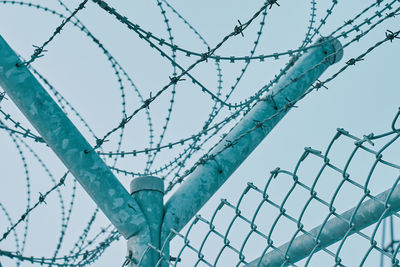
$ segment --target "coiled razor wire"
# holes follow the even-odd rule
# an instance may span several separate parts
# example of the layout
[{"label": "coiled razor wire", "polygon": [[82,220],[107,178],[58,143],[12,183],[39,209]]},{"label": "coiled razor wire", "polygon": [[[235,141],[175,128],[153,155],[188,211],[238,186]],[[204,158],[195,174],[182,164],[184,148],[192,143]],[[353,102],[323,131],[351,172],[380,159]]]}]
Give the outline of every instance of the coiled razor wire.
[{"label": "coiled razor wire", "polygon": [[[190,168],[185,167],[191,163],[190,159],[204,147],[214,147],[217,134],[224,133],[247,112],[257,101],[265,101],[261,96],[271,88],[291,67],[298,58],[315,45],[310,45],[319,35],[338,4],[338,0],[333,0],[325,15],[317,22],[317,1],[311,0],[310,16],[304,39],[297,49],[266,54],[256,55],[256,50],[260,40],[269,10],[280,7],[279,1],[267,0],[250,19],[233,27],[233,31],[212,49],[195,27],[186,19],[166,0],[155,1],[159,8],[169,37],[166,41],[136,24],[105,2],[100,0],[91,1],[112,15],[162,56],[171,62],[173,68],[169,83],[146,99],[136,86],[131,77],[100,41],[77,17],[90,1],[82,1],[73,11],[61,0],[57,1],[63,10],[59,11],[32,2],[4,0],[0,3],[33,8],[56,16],[64,20],[41,46],[36,46],[29,60],[23,61],[53,95],[64,111],[70,110],[92,136],[94,147],[100,156],[113,158],[110,168],[116,172],[131,176],[158,175],[167,181],[167,193],[198,167],[211,158],[207,154],[200,156]],[[235,256],[235,265],[247,264],[252,259],[245,252],[255,235],[266,245],[260,256],[260,261],[275,251],[283,260],[280,264],[297,264],[291,257],[291,248],[295,242],[295,238],[301,235],[309,236],[315,240],[315,245],[306,260],[306,266],[319,254],[330,255],[337,266],[345,266],[340,256],[350,233],[361,237],[371,243],[359,265],[366,263],[369,255],[375,251],[379,252],[381,267],[388,259],[394,267],[398,265],[399,242],[394,235],[394,225],[399,216],[387,206],[375,226],[373,233],[369,235],[354,227],[353,222],[358,206],[349,218],[335,211],[335,199],[345,185],[350,184],[364,192],[358,203],[371,199],[385,205],[388,201],[380,199],[370,193],[369,183],[375,167],[382,164],[398,170],[398,165],[387,162],[382,159],[383,152],[397,140],[399,131],[395,126],[399,114],[397,114],[390,132],[378,136],[368,135],[359,139],[340,129],[325,153],[307,148],[293,173],[278,169],[272,172],[264,189],[249,183],[236,205],[224,199],[209,221],[199,215],[195,218],[186,234],[172,232],[170,236],[184,241],[174,257],[167,257],[160,251],[161,261],[166,261],[171,265],[188,266],[186,253],[192,253],[191,259],[196,266],[220,266],[227,252]],[[44,143],[43,139],[0,106],[1,119],[0,128],[8,133],[20,155],[26,174],[27,209],[18,217],[12,217],[4,204],[0,202],[0,210],[10,224],[0,237],[0,243],[10,236],[15,236],[15,251],[0,249],[0,258],[5,257],[16,260],[17,267],[22,262],[53,266],[84,266],[95,262],[111,244],[121,237],[111,225],[103,227],[95,234],[89,235],[97,218],[98,209],[95,210],[71,250],[63,256],[59,256],[61,247],[64,243],[75,200],[76,181],[72,186],[72,194],[68,205],[62,192],[66,174],[57,181],[45,163],[32,147],[31,143]],[[75,107],[40,73],[32,66],[41,57],[46,55],[49,43],[53,42],[69,23],[87,36],[101,50],[112,67],[121,93],[121,121],[102,137],[98,137]],[[208,95],[213,105],[201,130],[191,136],[167,143],[163,142],[173,111],[177,84],[187,77],[204,93]],[[43,205],[55,190],[58,195],[61,212],[61,231],[52,257],[23,256],[30,222],[29,215]],[[400,14],[399,0],[388,1],[379,0],[373,2],[329,35],[342,40],[348,40],[343,47],[347,47],[361,40],[379,25]],[[249,97],[239,102],[228,102],[232,94],[238,87],[250,64],[255,61],[277,60],[284,56],[291,57],[290,61],[268,84]],[[319,239],[322,231],[305,230],[306,225],[302,223],[309,206],[315,201],[329,209],[321,228],[335,217],[349,225],[348,232],[344,235],[336,252],[328,246],[323,247]],[[142,149],[123,150],[124,130],[133,117],[141,111],[145,111],[149,131],[148,146]],[[260,26],[249,56],[226,56],[215,53],[229,39],[247,35],[246,30],[255,19],[260,19]],[[334,74],[324,81],[319,81],[298,99],[289,100],[282,111],[295,107],[296,102],[312,92],[324,87],[349,67],[362,60],[377,47],[399,38],[399,30],[382,32],[382,40],[377,42],[357,57],[351,58]],[[204,53],[184,48],[175,43],[167,12],[163,4],[197,36],[207,49]],[[38,200],[32,204],[32,195],[30,190],[31,176],[25,154],[30,154],[41,166],[54,185],[46,191],[39,193]],[[353,156],[361,150],[376,155],[376,160],[364,184],[351,179],[347,171]],[[149,110],[150,104],[170,88],[172,88],[169,107],[158,142],[154,141],[153,124]],[[332,164],[328,155],[331,148],[338,139],[345,137],[356,141],[356,148],[344,168]],[[321,199],[315,189],[320,177],[326,169],[333,170],[342,175],[342,179],[332,199]],[[312,185],[307,187],[297,175],[297,171],[308,157],[316,157],[323,160],[323,167]],[[207,87],[190,73],[199,64],[209,60],[215,64],[218,80],[215,90]],[[291,216],[284,207],[298,187],[311,194],[299,217]],[[222,62],[238,63],[244,61],[244,67],[223,98]],[[290,221],[298,227],[284,251],[273,239],[273,235],[283,219]],[[272,184],[282,176],[292,177],[293,182],[283,201],[278,203],[270,198],[267,192]],[[265,205],[280,211],[268,232],[261,232],[256,223],[260,211]],[[117,166],[118,160],[128,155],[138,156],[147,155],[145,171],[121,169]],[[262,198],[256,212],[251,217],[244,216],[243,199],[254,193]],[[232,230],[239,221],[251,227],[246,237],[240,245],[233,245]],[[222,231],[213,223],[224,210],[231,210],[234,214],[228,227]],[[155,159],[160,152],[172,149],[176,151],[175,157],[160,167],[153,167]],[[128,112],[126,98],[127,86],[135,92],[141,105],[132,112]],[[217,256],[212,259],[206,246],[213,236],[223,241]],[[199,225],[206,225],[205,236],[199,246],[193,245],[191,235]],[[113,151],[104,152],[103,147],[113,133],[120,131],[118,143],[112,146]],[[182,67],[177,60],[178,54],[197,59],[187,68]],[[372,150],[366,146],[391,136],[395,136],[379,150]],[[390,232],[389,238],[383,234],[380,245],[376,242],[377,229],[381,226],[383,233]],[[217,116],[224,109],[234,110],[229,115],[222,119]],[[248,132],[261,128],[267,120],[258,123]],[[0,92],[0,103],[8,100],[6,95]],[[236,140],[231,140],[225,147],[233,146]],[[20,224],[26,225],[22,231],[17,230]],[[169,49],[171,55],[164,51],[165,47]],[[184,149],[179,152],[180,145]]]}]

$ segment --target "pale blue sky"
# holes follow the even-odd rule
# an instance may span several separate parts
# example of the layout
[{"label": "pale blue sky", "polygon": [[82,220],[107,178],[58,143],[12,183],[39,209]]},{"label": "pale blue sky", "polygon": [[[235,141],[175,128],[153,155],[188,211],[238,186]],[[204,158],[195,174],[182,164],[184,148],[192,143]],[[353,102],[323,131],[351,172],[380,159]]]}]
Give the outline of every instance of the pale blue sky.
[{"label": "pale blue sky", "polygon": [[[330,89],[312,93],[298,103],[299,108],[292,110],[281,122],[204,208],[201,213],[210,216],[221,198],[229,198],[234,204],[248,181],[263,187],[270,170],[278,166],[291,170],[306,146],[324,150],[338,127],[342,127],[358,136],[372,132],[380,133],[389,130],[391,121],[399,106],[398,67],[400,39],[381,46],[326,86]],[[68,24],[48,47],[44,57],[36,60],[33,65],[81,114],[99,138],[118,124],[121,118],[121,93],[113,71],[106,57],[82,32]],[[90,1],[86,8],[78,14],[79,18],[123,66],[145,99],[168,83],[172,72],[171,64],[143,40]],[[263,1],[206,0],[202,1],[174,1],[170,2],[197,30],[212,47],[233,30],[238,20],[245,23],[262,5]],[[31,45],[41,45],[61,22],[59,17],[35,8],[0,3],[0,34],[23,58],[29,58],[34,49]],[[300,47],[309,23],[311,2],[279,0],[280,6],[268,10],[265,26],[255,55],[266,55]],[[200,88],[187,79],[177,84],[176,102],[169,127],[163,144],[186,138],[199,131],[211,110],[212,104],[210,97],[202,93]],[[5,131],[0,131],[0,167],[3,171],[1,178],[0,199],[15,221],[26,207],[26,189],[24,171],[18,152]],[[32,213],[25,255],[52,256],[60,228],[60,212],[58,196],[54,193],[45,205]],[[155,35],[168,40],[165,25],[156,1],[120,1],[108,1],[116,10]],[[288,60],[284,55],[279,60],[267,59],[263,62],[253,61],[232,97],[231,102],[239,101],[251,95],[269,82]],[[364,38],[345,49],[343,59],[322,75],[321,80],[328,78],[351,58],[356,57],[385,36],[385,30],[398,31],[398,17],[380,24]],[[77,197],[61,255],[68,251],[89,219],[95,206],[78,185]],[[356,0],[350,1],[341,0],[320,33],[327,35],[375,1]],[[129,123],[122,146],[123,151],[138,150],[148,147],[148,121],[142,111]],[[208,48],[163,4],[176,43],[179,47],[202,53]],[[260,26],[261,16],[244,33],[244,38],[237,36],[225,43],[215,54],[226,56],[248,56]],[[27,151],[33,202],[52,185],[45,172]],[[166,118],[171,94],[169,90],[149,107],[157,142]],[[217,73],[213,60],[198,65],[191,73],[213,92],[217,91]],[[122,264],[125,253],[125,243],[123,239],[113,245],[93,266],[109,266]],[[245,63],[221,62],[223,95],[230,90]],[[65,169],[49,149],[41,144],[31,144],[50,167],[57,180]],[[117,167],[135,172],[144,172],[146,157],[127,156],[119,160]],[[124,79],[128,114],[140,105],[136,94]],[[176,149],[160,153],[155,163],[155,167],[168,163],[182,149],[179,145]],[[3,101],[0,108],[31,128],[10,101]],[[316,26],[333,1],[319,0],[316,6]],[[188,57],[178,52],[176,61],[186,67],[198,59],[194,56]],[[67,14],[56,1],[32,1],[40,4]],[[222,132],[188,162],[187,168],[221,137]],[[93,145],[95,140],[69,110],[69,115]],[[119,133],[104,145],[105,151],[116,151]],[[360,23],[392,1],[383,1],[379,8],[375,7],[357,22]],[[0,242],[0,249],[15,251],[14,241]],[[69,203],[72,185],[71,179],[64,190],[65,202]],[[109,224],[102,214],[93,229]],[[8,226],[0,212],[0,234]],[[64,2],[73,10],[80,2],[76,0]],[[130,178],[119,175],[121,182],[128,187]],[[225,109],[215,121],[221,121],[229,112]],[[343,44],[355,37],[353,32],[348,39],[339,39]],[[3,265],[8,266],[7,259],[0,258]],[[163,46],[164,51],[170,55],[171,50]],[[18,230],[22,239],[23,226]],[[108,164],[113,164],[112,159],[107,159]]]}]

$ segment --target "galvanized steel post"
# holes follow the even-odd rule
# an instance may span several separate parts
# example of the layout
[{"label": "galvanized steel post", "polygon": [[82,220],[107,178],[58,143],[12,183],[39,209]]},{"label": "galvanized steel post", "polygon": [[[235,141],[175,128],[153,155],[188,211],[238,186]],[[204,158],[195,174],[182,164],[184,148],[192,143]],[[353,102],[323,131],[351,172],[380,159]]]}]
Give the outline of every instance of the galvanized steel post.
[{"label": "galvanized steel post", "polygon": [[0,35],[0,85],[22,112],[64,164],[71,172],[112,223],[124,237],[128,238],[139,232],[148,231],[145,218],[138,204],[118,180],[60,108],[36,79],[25,66],[4,39]]},{"label": "galvanized steel post", "polygon": [[[171,229],[180,231],[240,165],[258,145],[289,110],[288,101],[295,100],[302,96],[305,92],[331,64],[338,62],[343,57],[343,50],[339,40],[328,38],[322,38],[298,60],[285,76],[271,90],[263,101],[259,101],[252,109],[231,131],[209,155],[210,160],[199,166],[182,184],[166,203],[164,220],[162,228],[162,242],[166,239]],[[260,121],[262,127],[248,133],[247,132],[255,127]]]},{"label": "galvanized steel post", "polygon": [[[163,204],[164,190],[164,184],[162,179],[150,176],[145,176],[143,177],[139,177],[131,181],[131,194],[137,202],[145,216],[150,233],[145,232],[132,236],[128,241],[128,259],[130,259],[130,267],[142,266],[145,267],[155,267],[160,259],[160,254],[155,249],[160,249],[160,237],[163,214],[164,208]],[[149,245],[150,243],[153,248],[152,249]]]}]

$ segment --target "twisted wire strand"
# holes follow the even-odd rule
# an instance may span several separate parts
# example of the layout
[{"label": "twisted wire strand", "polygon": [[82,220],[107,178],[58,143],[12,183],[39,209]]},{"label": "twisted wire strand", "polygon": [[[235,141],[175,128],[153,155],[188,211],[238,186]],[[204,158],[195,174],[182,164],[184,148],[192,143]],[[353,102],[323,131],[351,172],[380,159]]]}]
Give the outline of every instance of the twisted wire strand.
[{"label": "twisted wire strand", "polygon": [[[336,78],[347,69],[351,66],[353,66],[359,61],[363,59],[376,48],[392,40],[386,36],[385,38],[371,46],[364,52],[357,57],[352,60],[347,61],[345,65],[332,75],[323,81],[321,81],[316,84],[295,100],[288,100],[288,102],[284,107],[278,108],[276,113],[260,122],[260,124],[257,123],[253,128],[245,132],[237,138],[235,140],[231,140],[232,145],[233,144],[245,136],[263,126],[264,123],[278,116],[282,113],[295,106],[298,101],[302,99],[310,93],[319,89]],[[202,157],[201,160],[198,161],[180,177],[180,181],[186,177],[194,171],[199,165],[203,165],[205,163]],[[300,75],[295,79],[283,86],[281,90],[285,88],[309,72],[314,69],[322,63],[320,63],[307,70],[306,72]],[[375,24],[372,25],[369,30],[359,35],[364,36],[382,22],[387,19],[391,17],[390,14],[388,14]],[[353,40],[343,45],[343,49],[348,46],[355,41],[359,40],[360,36],[356,36]],[[213,157],[221,153],[231,146],[229,144],[222,149],[214,154]],[[211,150],[210,150],[204,155],[210,155]],[[173,188],[167,188],[166,192],[169,191]],[[397,13],[400,9],[400,7],[395,10]],[[337,50],[334,54],[338,53]]]},{"label": "twisted wire strand", "polygon": [[[101,140],[106,138],[118,129],[125,126],[140,110],[147,108],[149,104],[153,101],[167,89],[171,85],[176,83],[182,76],[187,74],[193,80],[194,78],[187,73],[199,63],[208,59],[208,53],[206,57],[198,60],[189,67],[178,76],[176,78],[177,80],[173,80],[167,85],[157,92],[154,97],[149,98],[144,104],[133,112],[116,127],[109,131]],[[127,18],[122,16],[109,6],[105,4],[101,4],[102,8],[116,16],[118,20],[128,26],[128,28],[138,33],[141,38],[150,43],[151,47],[156,48],[164,56],[170,59],[173,64],[173,62],[167,55],[160,50],[150,41],[148,36],[152,36],[152,34],[147,32],[146,36],[140,33],[136,30],[140,27],[136,24],[131,23]],[[232,108],[237,108],[241,106],[246,106],[252,102],[257,100],[267,89],[270,85],[265,87],[260,90],[253,96],[237,105],[235,104],[230,105],[226,103],[213,94],[201,84],[201,89],[210,94],[213,100],[220,102],[222,104]],[[342,34],[338,36],[334,36],[337,38],[342,37],[347,38],[348,34],[354,31],[367,24],[371,24],[371,20],[378,17],[382,17],[382,12],[392,8],[392,5],[398,2],[395,0],[389,4],[385,6],[382,10],[377,12],[368,20],[363,22],[357,27],[351,29],[347,31],[345,35]],[[316,44],[318,45],[309,46],[306,48],[299,49],[298,52],[304,52],[311,48],[321,45],[320,44]],[[362,36],[366,36],[362,32],[355,41],[353,38],[353,42],[358,41]],[[395,12],[391,12],[389,16],[385,16],[386,19],[392,17]],[[265,9],[264,5],[259,11],[260,12]],[[236,34],[232,33],[227,36],[233,36]],[[281,76],[283,75],[284,71],[285,70],[281,71]],[[224,40],[230,39],[226,37],[222,39]],[[223,41],[218,44],[222,45]],[[292,50],[290,54],[294,54]],[[99,0],[99,3],[102,3],[101,0]],[[380,23],[383,21],[379,19]],[[100,146],[96,146],[95,149]],[[216,47],[221,47],[217,45]]]},{"label": "twisted wire strand", "polygon": [[[188,73],[195,65],[213,58],[217,67],[218,76],[221,72],[219,64],[220,60],[234,61],[245,61],[245,70],[253,59],[259,60],[268,58],[263,56],[258,58],[254,56],[260,34],[259,33],[254,47],[251,51],[250,56],[240,57],[225,57],[222,59],[215,55],[215,51],[229,38],[236,35],[242,34],[243,30],[247,28],[253,20],[261,14],[264,16],[261,23],[261,32],[265,17],[267,8],[273,6],[277,2],[269,0],[265,2],[262,8],[246,23],[235,27],[235,31],[223,39],[214,49],[210,49],[208,52],[195,54],[188,50],[186,52],[177,46],[172,42],[166,42],[150,33],[145,31],[137,25],[132,23],[121,15],[117,14],[115,10],[106,5],[104,1],[92,0],[104,9],[115,16],[132,30],[137,31],[139,37],[145,40],[149,45],[157,50],[157,46],[150,40],[156,40],[160,46],[166,45],[172,50],[172,56],[167,58],[173,62],[174,73],[170,83],[161,90],[166,91],[168,87],[172,87],[173,93],[176,85],[184,75],[188,75],[198,86],[211,96],[214,106],[205,123],[205,128],[198,133],[192,136],[166,145],[162,145],[162,141],[165,133],[163,131],[157,146],[153,147],[153,137],[151,119],[147,107],[156,99],[157,95],[146,100],[143,99],[126,72],[122,68],[103,46],[75,16],[79,10],[83,9],[84,4],[88,1],[82,2],[80,6],[72,12],[68,8],[61,0],[57,1],[61,4],[69,14],[69,18],[57,12],[38,5],[26,2],[10,1],[0,1],[0,3],[9,3],[13,4],[17,3],[50,12],[63,18],[66,18],[49,39],[40,47],[36,47],[35,51],[30,60],[25,62],[28,67],[45,52],[44,48],[48,45],[67,23],[71,23],[89,36],[103,51],[108,57],[108,61],[112,64],[115,74],[121,87],[123,115],[123,118],[117,129],[108,133],[101,139],[97,138],[91,130],[89,126],[69,102],[54,89],[53,93],[61,107],[65,110],[65,106],[71,109],[89,131],[95,139],[96,143],[94,149],[99,149],[98,153],[103,156],[114,156],[112,165],[109,167],[116,171],[131,175],[156,174],[160,174],[164,172],[164,178],[174,175],[169,181],[168,192],[177,184],[182,182],[196,167],[202,164],[210,158],[202,156],[189,170],[188,168],[182,176],[180,173],[184,168],[185,164],[194,154],[210,140],[217,135],[222,128],[239,117],[244,115],[249,108],[259,101],[266,101],[260,98],[261,94],[267,91],[269,87],[265,86],[254,96],[238,104],[231,104],[226,102],[228,98],[224,100],[220,98],[219,92],[222,90],[222,80],[218,80],[218,93],[214,94]],[[17,222],[13,224],[13,220],[8,214],[4,206],[0,203],[3,211],[8,219],[10,226],[4,234],[0,242],[13,232],[16,243],[16,252],[11,252],[0,249],[0,256],[17,259],[17,266],[22,262],[29,262],[52,266],[84,266],[95,262],[101,255],[113,242],[117,241],[120,236],[115,230],[109,231],[109,236],[96,247],[90,250],[91,245],[99,238],[105,234],[111,226],[104,228],[92,239],[88,241],[88,235],[93,226],[96,216],[98,210],[95,211],[84,229],[82,234],[73,247],[68,256],[61,257],[57,257],[62,243],[63,243],[65,231],[67,229],[69,220],[72,212],[73,200],[71,201],[67,216],[62,208],[62,228],[55,252],[52,258],[48,258],[28,257],[22,256],[26,238],[29,214],[38,206],[45,201],[47,195],[55,190],[59,191],[60,182],[64,183],[65,175],[59,182],[55,182],[55,185],[43,195],[40,195],[39,200],[34,206],[30,207],[28,203],[27,211],[21,216]],[[119,72],[122,72],[123,76],[138,94],[142,102],[140,109],[146,110],[150,131],[149,146],[142,150],[126,152],[122,151],[122,142],[125,127],[134,115],[126,116],[125,101],[124,91],[121,77]],[[358,41],[365,36],[376,27],[388,19],[393,18],[398,14],[400,8],[393,8],[398,1],[391,1],[381,8],[380,6],[384,1],[380,0],[370,5],[352,19],[347,21],[330,35],[339,38],[347,39],[351,37],[350,34],[356,34],[356,36],[344,45],[343,49]],[[299,234],[312,235],[306,231],[301,227],[301,216],[297,219],[285,213],[283,209],[286,200],[276,206],[281,212],[274,225],[277,225],[281,218],[286,218],[298,224],[297,232],[293,237],[286,251],[282,251],[272,243],[271,237],[261,233],[255,228],[254,219],[250,220],[242,216],[239,208],[241,199],[251,190],[259,191],[265,195],[265,190],[258,189],[253,184],[248,184],[247,191],[240,196],[239,204],[235,205],[231,204],[227,201],[221,202],[223,207],[229,207],[236,211],[235,219],[231,223],[232,226],[237,220],[243,220],[250,224],[252,229],[247,238],[240,248],[236,248],[227,242],[219,254],[219,258],[224,249],[232,249],[238,256],[238,264],[244,264],[248,262],[244,254],[244,249],[251,235],[257,234],[263,237],[269,242],[265,252],[272,249],[280,252],[286,259],[285,263],[294,265],[288,257],[288,252],[294,238]],[[400,31],[392,32],[385,32],[386,38],[369,47],[365,52],[354,58],[350,58],[338,71],[323,81],[319,81],[314,85],[303,95],[297,99],[293,100],[288,100],[288,103],[277,112],[284,111],[294,107],[296,103],[312,91],[316,91],[323,87],[329,82],[337,78],[343,72],[350,67],[356,65],[359,61],[364,60],[368,54],[388,41],[392,41],[398,38]],[[299,55],[292,58],[294,62],[300,54],[315,46],[308,46],[313,38],[320,33],[321,27],[325,24],[327,19],[332,13],[333,8],[337,5],[337,1],[333,0],[331,6],[327,11],[325,16],[318,26],[314,26],[316,14],[316,0],[311,0],[310,24],[308,25],[304,40],[298,50],[288,51],[283,54],[279,54],[275,53],[268,56],[268,57],[277,59],[282,55]],[[398,129],[395,127],[397,119],[392,122],[392,131],[376,136],[372,135],[364,136],[364,139],[357,138],[342,130],[338,131],[339,134],[353,139],[358,143],[354,153],[360,150],[364,150],[377,156],[376,164],[384,164],[393,168],[400,169],[398,165],[386,161],[381,158],[377,158],[392,144],[389,143],[379,151],[375,151],[363,145],[371,142],[394,134],[396,137],[392,139],[393,143],[398,137]],[[6,125],[2,123],[0,127],[8,132],[13,138],[18,150],[20,150],[19,143],[24,145],[31,153],[35,155],[34,151],[30,147],[24,140],[31,139],[40,142],[44,142],[40,137],[32,133],[29,129],[22,127],[20,123],[12,119],[9,114],[0,109],[0,113],[4,116],[6,122],[10,122],[13,126]],[[369,236],[357,231],[355,232],[371,243],[371,247],[362,260],[361,266],[363,265],[371,251],[376,250],[380,252],[382,257],[390,258],[394,265],[398,263],[396,256],[400,246],[391,233],[391,242],[389,245],[378,247],[374,242],[376,232],[380,224],[384,224],[385,220],[382,217],[378,222],[373,235]],[[137,154],[147,154],[147,161],[144,173],[137,173],[120,169],[116,167],[118,158],[128,155],[135,155]],[[150,169],[157,154],[161,150],[174,148],[185,143],[188,145],[174,160],[160,168],[151,172]],[[199,249],[189,243],[188,235],[184,236],[178,233],[174,233],[177,236],[185,239],[185,245],[180,254],[186,249],[190,249],[198,255],[197,264],[205,264],[209,266],[215,266],[219,261],[218,257],[214,262],[209,262],[205,257],[203,250],[206,238]],[[201,57],[186,70],[181,67],[181,74],[177,76],[175,70],[180,67],[175,60],[177,51],[184,52],[189,56],[193,55]],[[324,168],[331,168],[342,173],[344,177],[337,190],[338,193],[346,182],[348,182],[357,187],[364,190],[368,188],[369,177],[364,185],[350,179],[346,175],[346,167],[344,170],[334,166],[328,162],[325,162]],[[102,152],[102,146],[108,136],[120,129],[120,138],[117,144],[116,151],[107,153]],[[349,234],[347,234],[341,241],[336,252],[331,251],[325,248],[315,248],[315,251],[321,249],[333,257],[337,265],[341,266],[341,261],[340,254]],[[336,195],[328,202],[321,200],[316,195],[311,197],[309,201],[314,200],[318,200],[329,208],[330,212],[325,222],[332,217],[340,218],[342,216],[334,212],[334,207],[336,199]],[[277,171],[271,174],[274,178],[279,174],[285,174],[294,178],[294,183],[293,188],[300,186],[313,193],[315,185],[311,188],[307,187],[298,180],[296,175],[297,165],[294,172]],[[232,115],[209,127],[223,106],[236,109]],[[205,41],[198,33],[177,11],[175,13],[172,6],[165,0],[156,0],[161,10],[161,14],[165,15],[165,10],[162,8],[161,1],[183,20],[199,37],[201,40]],[[217,234],[226,239],[230,230],[223,234],[217,232],[212,228],[214,223],[199,216],[195,218],[196,223],[201,222],[208,224],[210,228],[208,235],[213,234]],[[17,234],[16,227],[25,220],[26,228],[24,233],[24,237],[21,247]],[[362,22],[356,25],[355,22],[361,19],[363,15],[372,10],[373,6],[380,8],[375,14],[367,18]],[[304,160],[308,155],[321,155],[316,151],[309,149],[305,151],[305,156],[299,162]],[[360,201],[358,206],[366,199],[376,199],[366,191]],[[31,68],[40,79],[50,87],[51,86],[45,78]],[[282,77],[292,64],[287,64],[278,76]],[[265,120],[244,134],[246,134],[259,128],[267,121]],[[171,111],[169,111],[164,125],[167,127],[171,116]],[[167,20],[169,19],[165,16],[164,17],[167,27],[167,32],[171,34],[171,30]],[[162,262],[167,262],[172,265],[169,258],[161,258],[158,265]],[[242,70],[234,87],[238,84],[245,71]],[[353,218],[342,218],[351,225]],[[0,94],[0,102],[5,99],[5,94]],[[276,203],[269,203],[268,199],[264,199],[263,203],[268,203],[274,206]],[[227,144],[225,149],[233,145],[236,140],[232,140],[232,144]],[[307,260],[306,266],[311,261],[312,253]],[[167,54],[158,49],[162,56]],[[205,140],[201,141],[202,135],[206,136]],[[323,159],[327,160],[327,151]],[[349,29],[340,33],[338,33],[348,27]],[[46,167],[44,167],[47,173],[51,177]],[[42,162],[39,157],[38,161],[44,166]],[[74,200],[75,188],[72,195]],[[361,29],[363,27],[369,27],[365,30]],[[149,248],[147,252],[151,250],[157,248]],[[399,217],[398,213],[392,216]],[[287,199],[292,191],[285,197]],[[389,12],[385,17],[384,12]],[[217,146],[218,142],[212,146],[213,147]],[[175,93],[171,94],[173,99]],[[273,226],[271,232],[275,231]],[[312,236],[318,240],[319,237]],[[176,260],[175,265],[180,262]],[[280,78],[275,77],[275,81]],[[158,251],[163,255],[163,251]],[[397,113],[396,118],[400,117]],[[173,109],[171,103],[170,109]],[[217,111],[217,105],[220,105]],[[139,112],[138,109],[133,112]],[[303,213],[307,207],[305,206]],[[63,203],[62,197],[61,202]]]}]

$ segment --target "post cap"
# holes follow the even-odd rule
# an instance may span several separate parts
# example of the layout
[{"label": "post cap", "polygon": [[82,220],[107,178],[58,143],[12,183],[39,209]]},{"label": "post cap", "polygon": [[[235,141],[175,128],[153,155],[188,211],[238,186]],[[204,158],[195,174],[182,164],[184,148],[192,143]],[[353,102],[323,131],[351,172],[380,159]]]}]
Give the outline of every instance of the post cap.
[{"label": "post cap", "polygon": [[130,188],[131,194],[141,191],[145,190],[156,191],[160,192],[164,195],[164,184],[163,180],[157,177],[151,176],[141,176],[143,177],[138,177],[132,180],[130,184]]}]

